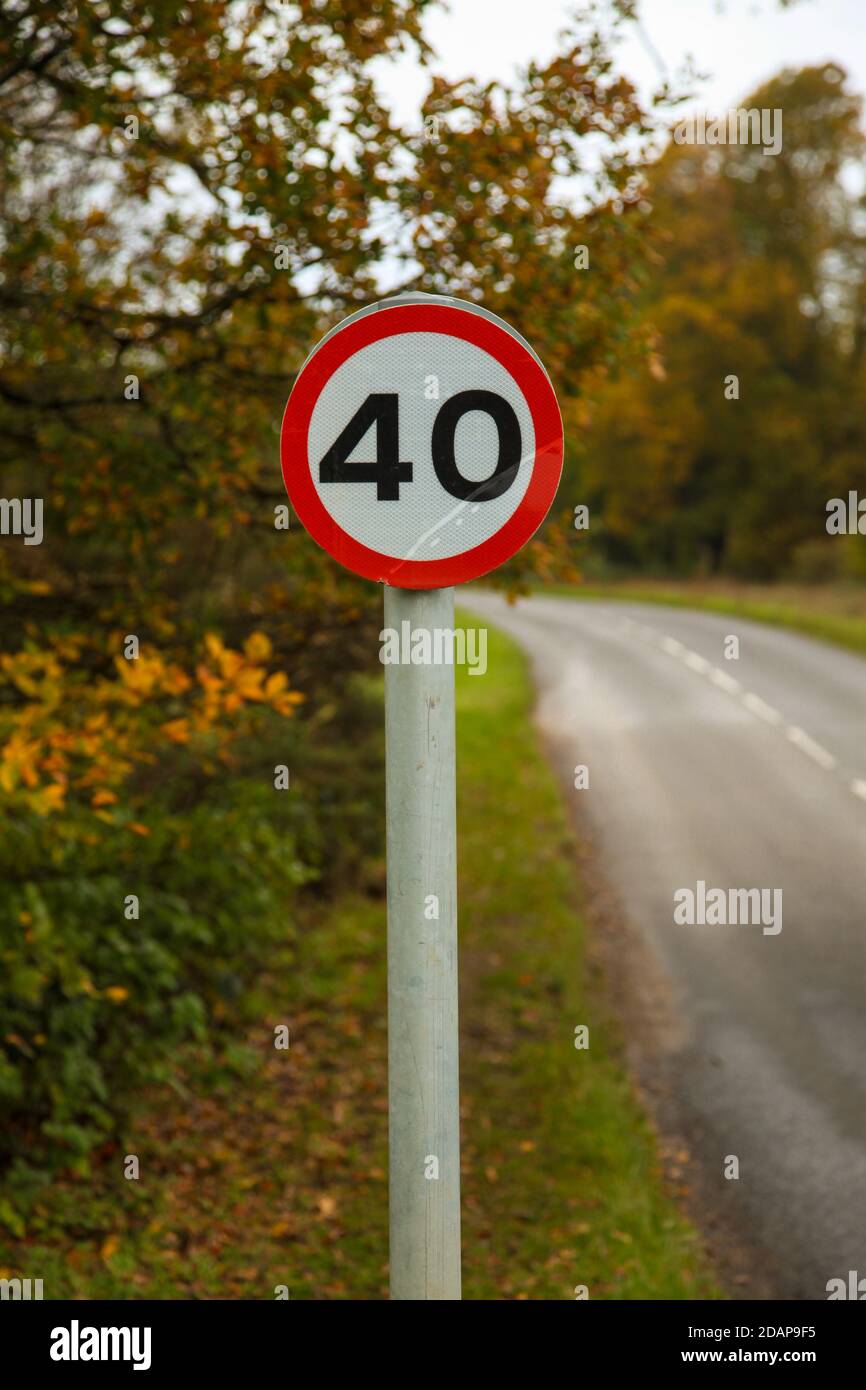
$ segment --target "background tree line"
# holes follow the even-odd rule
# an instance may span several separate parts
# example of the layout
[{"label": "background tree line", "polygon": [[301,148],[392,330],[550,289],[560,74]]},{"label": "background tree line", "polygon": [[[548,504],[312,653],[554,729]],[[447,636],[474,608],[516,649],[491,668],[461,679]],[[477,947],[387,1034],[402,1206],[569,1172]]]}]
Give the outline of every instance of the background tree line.
[{"label": "background tree line", "polygon": [[741,101],[741,107],[783,111],[782,152],[768,157],[759,145],[670,144],[648,171],[646,197],[651,206],[646,254],[650,267],[639,312],[653,347],[638,369],[612,372],[598,391],[574,454],[572,481],[576,498],[592,504],[587,563],[601,571],[807,579],[866,575],[866,538],[828,536],[826,503],[852,489],[866,497],[866,207],[864,200],[862,103],[836,65],[782,74]]}]

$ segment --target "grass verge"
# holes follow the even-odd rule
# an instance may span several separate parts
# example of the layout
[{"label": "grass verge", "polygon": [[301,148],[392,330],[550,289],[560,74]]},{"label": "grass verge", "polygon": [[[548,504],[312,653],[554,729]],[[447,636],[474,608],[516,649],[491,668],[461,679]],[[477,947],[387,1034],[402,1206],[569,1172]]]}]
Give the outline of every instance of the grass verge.
[{"label": "grass verge", "polygon": [[648,580],[605,584],[567,585],[545,585],[542,592],[577,598],[600,598],[652,603],[717,612],[789,629],[866,655],[866,586],[740,585],[729,583],[705,584],[696,582],[652,581]]},{"label": "grass verge", "polygon": [[[602,1008],[586,996],[581,921],[572,842],[563,802],[530,723],[532,694],[525,662],[511,641],[491,630],[486,678],[458,673],[464,1296],[469,1299],[572,1299],[581,1284],[594,1299],[719,1297],[694,1232],[665,1193],[653,1136],[619,1063]],[[125,1142],[106,1146],[88,1177],[64,1176],[40,1202],[26,1235],[0,1242],[2,1274],[44,1279],[46,1298],[273,1298],[276,1285],[286,1285],[292,1299],[378,1298],[387,1296],[385,901],[374,894],[308,906],[306,918],[245,1010],[250,1023],[227,1047],[234,1080],[202,1053],[186,1055],[172,1096],[145,1096]],[[273,1029],[284,1022],[292,1030],[289,1050],[275,1050]],[[574,1029],[589,1025],[589,1050],[574,1048]],[[139,1180],[124,1178],[130,1154],[140,1160]]]}]

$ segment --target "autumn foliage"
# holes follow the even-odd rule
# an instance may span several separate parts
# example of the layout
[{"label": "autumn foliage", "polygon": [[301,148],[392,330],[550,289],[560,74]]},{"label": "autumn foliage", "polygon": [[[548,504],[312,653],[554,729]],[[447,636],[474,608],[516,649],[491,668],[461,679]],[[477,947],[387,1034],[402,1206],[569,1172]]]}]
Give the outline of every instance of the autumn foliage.
[{"label": "autumn foliage", "polygon": [[[170,1080],[180,1045],[227,1029],[273,942],[291,931],[298,892],[327,893],[344,880],[360,881],[381,850],[379,720],[361,678],[376,671],[379,594],[337,569],[296,527],[279,525],[285,501],[276,460],[277,424],[295,373],[320,332],[387,284],[467,295],[508,316],[544,356],[572,418],[590,382],[624,351],[640,282],[639,140],[649,125],[596,33],[577,30],[548,68],[533,67],[512,88],[434,81],[415,130],[398,129],[374,83],[374,64],[409,46],[424,59],[423,0],[180,3],[176,0],[8,0],[0,33],[0,464],[3,496],[44,499],[44,541],[34,546],[10,534],[0,539],[0,588],[4,604],[0,677],[0,801],[3,987],[0,1003],[1,1150],[10,1175],[0,1217],[19,1224],[33,1191],[57,1168],[85,1167],[94,1145],[114,1133],[143,1084]],[[571,564],[563,529],[534,542],[511,579]],[[574,244],[592,242],[596,274],[575,287]],[[568,178],[582,180],[582,211],[561,190]],[[291,767],[292,793],[275,790],[274,767]]]},{"label": "autumn foliage", "polygon": [[862,102],[838,65],[829,64],[781,74],[741,101],[741,108],[782,112],[781,150],[767,156],[760,145],[675,144],[648,171],[646,192],[653,235],[645,249],[652,270],[642,293],[641,322],[653,348],[640,367],[610,373],[597,392],[587,429],[579,439],[572,485],[598,521],[592,532],[593,555],[609,571],[818,580],[866,575],[864,538],[827,535],[827,501],[866,489],[866,246],[864,227]]}]

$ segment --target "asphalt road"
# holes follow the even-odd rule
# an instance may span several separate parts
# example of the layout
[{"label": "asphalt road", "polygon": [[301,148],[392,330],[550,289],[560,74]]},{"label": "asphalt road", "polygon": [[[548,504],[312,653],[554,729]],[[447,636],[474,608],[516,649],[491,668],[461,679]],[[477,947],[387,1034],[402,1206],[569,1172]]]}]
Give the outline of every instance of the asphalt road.
[{"label": "asphalt road", "polygon": [[[471,590],[461,599],[467,608],[512,634],[531,657],[539,696],[536,716],[571,787],[576,764],[589,768],[589,788],[572,791],[594,823],[606,878],[618,892],[629,922],[670,982],[673,1009],[683,1027],[670,1070],[696,1151],[718,1196],[775,1266],[775,1288],[783,1298],[827,1298],[826,1282],[854,1270],[866,1278],[866,660],[807,638],[725,616],[641,604],[534,597],[510,609],[497,595]],[[782,890],[782,930],[765,934],[761,924],[683,925],[674,922],[674,893],[701,880],[710,888]],[[739,1180],[722,1175],[728,1154],[739,1158]],[[725,659],[725,637],[739,637],[739,659]]]}]

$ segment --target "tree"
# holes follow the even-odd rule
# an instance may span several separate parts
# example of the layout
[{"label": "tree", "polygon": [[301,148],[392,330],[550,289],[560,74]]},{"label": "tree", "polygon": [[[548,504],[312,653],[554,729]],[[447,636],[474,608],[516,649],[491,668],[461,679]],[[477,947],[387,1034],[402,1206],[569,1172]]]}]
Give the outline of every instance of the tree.
[{"label": "tree", "polygon": [[[276,462],[277,424],[295,373],[318,335],[349,309],[378,296],[381,278],[480,297],[525,329],[575,396],[624,341],[637,286],[630,273],[639,221],[636,142],[648,125],[592,28],[577,32],[547,69],[532,68],[514,89],[434,82],[416,132],[399,131],[375,91],[373,63],[408,46],[427,54],[420,27],[428,0],[219,0],[193,5],[174,0],[9,0],[0,37],[0,464],[5,498],[44,499],[44,542],[2,539],[0,577],[7,606],[0,671],[0,818],[3,834],[4,942],[11,986],[0,1007],[0,1089],[11,1149],[79,1159],[112,1124],[133,1087],[165,1069],[179,1040],[200,1033],[255,967],[300,882],[328,875],[377,836],[380,789],[365,772],[366,716],[351,676],[377,666],[378,594],[341,571],[298,530],[276,527],[285,500]],[[307,793],[275,796],[272,770],[289,748],[310,771]],[[555,183],[582,170],[585,144],[598,160],[579,218]],[[574,271],[574,240],[592,246],[593,275]],[[533,550],[536,565],[551,564],[555,547],[543,540]],[[142,907],[132,926],[120,914],[130,894]]]},{"label": "tree", "polygon": [[648,195],[653,205],[653,224],[663,235],[662,264],[645,300],[646,327],[657,334],[657,350],[642,373],[613,381],[600,398],[585,463],[585,483],[602,514],[608,555],[626,564],[773,577],[793,562],[799,548],[824,540],[825,502],[839,488],[863,486],[862,429],[864,240],[857,198],[845,189],[845,166],[862,154],[861,101],[845,89],[842,70],[830,65],[782,74],[746,99],[744,107],[783,110],[783,148],[777,156],[766,156],[759,145],[670,145],[650,174]]}]

